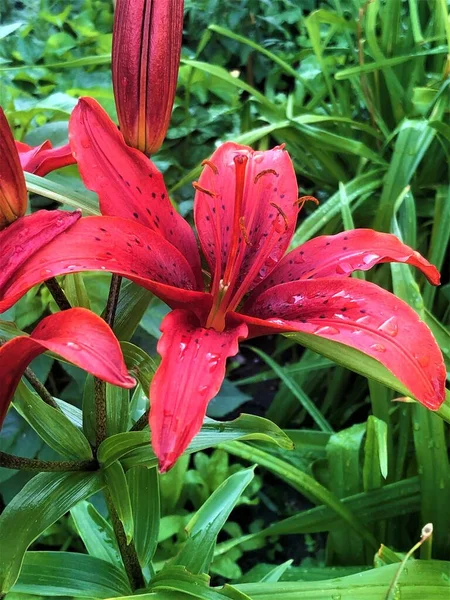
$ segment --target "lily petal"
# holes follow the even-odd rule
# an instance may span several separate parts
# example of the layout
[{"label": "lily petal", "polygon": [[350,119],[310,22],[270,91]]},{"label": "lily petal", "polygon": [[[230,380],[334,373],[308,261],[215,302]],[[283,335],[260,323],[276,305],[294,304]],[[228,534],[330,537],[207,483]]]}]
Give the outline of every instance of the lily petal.
[{"label": "lily petal", "polygon": [[69,212],[58,210],[42,210],[30,215],[21,217],[0,232],[0,247],[2,251],[0,258],[0,298],[3,290],[14,283],[15,275],[29,259],[56,238],[72,226],[81,216],[81,211]]},{"label": "lily petal", "polygon": [[[296,205],[297,195],[297,184],[292,162],[287,152],[281,146],[265,152],[253,151],[250,147],[229,142],[220,146],[205,163],[196,188],[194,215],[201,245],[213,275],[213,288],[218,286],[220,281],[229,286],[228,296],[236,295],[241,284],[240,297],[257,285],[273,269],[288,247],[296,224],[298,209]],[[236,296],[235,303],[240,300]]]},{"label": "lily petal", "polygon": [[440,280],[439,272],[435,267],[417,252],[400,241],[395,235],[377,232],[371,229],[354,229],[334,235],[313,238],[289,253],[284,257],[266,280],[254,291],[255,295],[262,292],[266,289],[282,283],[322,277],[347,277],[356,270],[365,271],[380,263],[393,262],[406,263],[419,268],[433,285],[438,285]]},{"label": "lily petal", "polygon": [[23,373],[30,362],[39,355],[47,351],[51,351],[92,374],[114,385],[126,388],[134,387],[137,383],[128,374],[119,343],[110,328],[100,317],[85,309],[73,308],[50,316],[42,320],[29,337],[17,337],[4,344],[0,349],[0,413],[0,428],[2,424],[13,395]]},{"label": "lily petal", "polygon": [[168,471],[201,428],[209,401],[218,393],[225,375],[226,359],[238,353],[238,341],[247,337],[247,325],[239,323],[220,333],[212,329],[203,328],[193,313],[183,310],[174,310],[163,319],[161,327],[163,334],[158,343],[157,349],[163,360],[153,379],[150,390],[151,410],[149,419],[152,437],[152,446],[159,460],[160,472]]},{"label": "lily petal", "polygon": [[199,252],[193,231],[187,222],[179,215],[170,202],[162,175],[151,161],[139,151],[129,147],[125,143],[122,135],[107,114],[97,102],[90,98],[81,98],[74,110],[69,121],[69,135],[70,143],[85,185],[99,196],[100,208],[103,215],[124,217],[146,226],[165,238],[181,252],[189,262],[200,286],[202,281]]},{"label": "lily petal", "polygon": [[429,409],[437,410],[444,400],[446,372],[441,352],[430,330],[411,307],[389,292],[372,283],[354,279],[328,278],[282,284],[267,290],[246,304],[243,310],[250,318],[243,317],[249,326],[251,336],[277,332],[299,331],[327,338],[355,348],[376,359],[387,368],[410,390],[412,395]]},{"label": "lily petal", "polygon": [[15,141],[16,148],[18,152],[21,165],[24,171],[35,174],[42,177],[54,170],[77,163],[72,154],[71,148],[69,144],[54,148],[48,139],[39,146],[33,147],[19,141]]},{"label": "lily petal", "polygon": [[12,223],[19,217],[24,216],[27,205],[27,193],[25,181],[17,152],[14,143],[14,139],[6,117],[0,106],[0,230]]},{"label": "lily petal", "polygon": [[[190,265],[181,253],[161,236],[144,226],[126,219],[99,216],[82,218],[71,228],[48,243],[39,251],[34,253],[28,260],[10,268],[7,278],[3,273],[3,261],[0,257],[0,313],[10,307],[33,286],[55,276],[76,272],[89,271],[104,271],[124,276],[150,290],[172,307],[178,307],[192,304],[199,314],[209,310],[211,303],[211,295],[196,291],[196,281]],[[16,223],[5,231],[7,236]],[[18,236],[14,236],[11,242],[12,247]],[[74,213],[62,213],[67,216]],[[26,218],[19,220],[25,223]]]}]

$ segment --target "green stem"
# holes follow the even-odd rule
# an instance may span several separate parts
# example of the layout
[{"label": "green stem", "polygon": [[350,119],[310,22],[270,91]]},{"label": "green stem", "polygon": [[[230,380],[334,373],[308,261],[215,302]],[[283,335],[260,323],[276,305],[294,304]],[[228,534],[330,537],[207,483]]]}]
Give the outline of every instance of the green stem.
[{"label": "green stem", "polygon": [[61,311],[67,310],[72,308],[70,303],[67,298],[64,292],[55,278],[50,278],[45,282],[47,287],[51,294]]},{"label": "green stem", "polygon": [[28,381],[43,401],[51,407],[61,411],[59,406],[52,396],[45,387],[39,380],[31,369],[27,368],[24,373],[24,375]]},{"label": "green stem", "polygon": [[140,431],[144,429],[148,424],[149,414],[150,410],[148,408],[144,413],[135,423],[130,430],[131,431]]},{"label": "green stem", "polygon": [[118,544],[119,549],[124,565],[132,590],[134,591],[145,586],[145,581],[144,581],[138,558],[133,542],[128,544],[125,532],[116,510],[108,489],[104,488],[104,493],[110,517]]},{"label": "green stem", "polygon": [[0,467],[25,471],[52,472],[79,471],[92,471],[98,469],[98,464],[96,460],[70,461],[48,461],[15,456],[4,452],[0,452]]},{"label": "green stem", "polygon": [[118,303],[122,278],[120,275],[113,274],[111,280],[109,294],[106,306],[104,315],[104,319],[108,325],[112,328],[114,324],[115,315]]}]

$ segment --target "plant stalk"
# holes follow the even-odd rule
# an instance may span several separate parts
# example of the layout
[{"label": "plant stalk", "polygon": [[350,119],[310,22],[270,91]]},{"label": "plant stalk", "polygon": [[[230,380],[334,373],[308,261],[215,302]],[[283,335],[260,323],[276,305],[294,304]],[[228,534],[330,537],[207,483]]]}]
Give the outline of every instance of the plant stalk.
[{"label": "plant stalk", "polygon": [[24,375],[28,381],[43,401],[51,407],[61,411],[60,407],[46,388],[39,380],[31,369],[27,368],[24,373]]},{"label": "plant stalk", "polygon": [[145,582],[142,573],[137,554],[133,542],[127,543],[127,538],[108,489],[104,488],[104,493],[111,521],[115,534],[120,552],[131,587],[134,592],[137,589],[145,587]]},{"label": "plant stalk", "polygon": [[61,311],[68,310],[72,307],[66,296],[64,292],[55,278],[50,278],[45,282],[47,287],[51,294]]},{"label": "plant stalk", "polygon": [[149,415],[150,409],[147,409],[143,414],[134,424],[131,428],[130,431],[140,431],[144,429],[148,424]]},{"label": "plant stalk", "polygon": [[98,469],[98,464],[96,460],[68,461],[48,461],[15,456],[7,453],[0,451],[0,467],[11,469],[24,470],[22,471],[53,472],[78,471],[92,471]]}]

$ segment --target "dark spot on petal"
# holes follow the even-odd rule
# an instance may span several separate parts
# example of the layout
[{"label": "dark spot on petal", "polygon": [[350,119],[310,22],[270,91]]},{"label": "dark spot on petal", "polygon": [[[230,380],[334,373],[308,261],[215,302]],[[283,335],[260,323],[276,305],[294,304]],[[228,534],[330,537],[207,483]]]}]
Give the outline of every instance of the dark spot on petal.
[{"label": "dark spot on petal", "polygon": [[139,219],[139,216],[137,212],[133,212],[133,216],[137,219]]}]

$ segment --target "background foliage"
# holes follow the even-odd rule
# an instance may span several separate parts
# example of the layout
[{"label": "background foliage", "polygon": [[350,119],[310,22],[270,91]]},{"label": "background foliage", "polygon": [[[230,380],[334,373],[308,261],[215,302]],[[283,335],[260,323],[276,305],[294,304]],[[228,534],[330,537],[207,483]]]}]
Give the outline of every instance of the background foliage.
[{"label": "background foliage", "polygon": [[[127,496],[117,499],[148,575],[172,558],[171,569],[153,590],[174,590],[183,577],[182,565],[198,576],[183,583],[203,588],[200,573],[210,570],[214,584],[243,582],[232,593],[261,597],[292,592],[292,598],[310,598],[313,590],[323,589],[323,598],[387,598],[402,555],[417,541],[423,524],[434,522],[433,543],[426,545],[421,558],[448,559],[450,546],[448,428],[440,418],[418,405],[391,402],[395,393],[299,346],[292,338],[260,339],[257,348],[245,348],[229,365],[228,378],[208,414],[215,419],[235,417],[241,412],[267,417],[288,433],[296,448],[278,436],[278,444],[235,441],[257,428],[255,422],[230,424],[230,440],[211,451],[218,441],[211,432],[196,455],[183,457],[172,472],[158,480],[154,467],[146,446],[132,442],[122,456],[113,455],[114,444],[104,450],[110,478],[126,482]],[[156,158],[182,214],[191,217],[193,182],[201,161],[222,141],[229,139],[264,149],[284,142],[293,158],[302,194],[314,194],[321,206],[303,211],[293,245],[318,234],[333,233],[356,226],[394,232],[443,270],[443,284],[436,291],[406,265],[383,266],[367,276],[409,302],[432,329],[449,364],[450,283],[445,269],[450,231],[448,88],[449,21],[445,0],[302,1],[288,0],[186,0],[185,34],[178,90],[169,135]],[[57,144],[67,140],[67,119],[80,94],[93,96],[114,116],[110,71],[112,3],[102,0],[2,2],[0,26],[0,99],[18,138],[35,145],[47,138]],[[104,485],[96,474],[33,474],[0,469],[2,502],[6,508],[2,544],[31,546],[10,600],[19,594],[110,597],[129,593],[100,490]],[[36,413],[26,411],[34,394],[22,384],[2,432],[1,450],[22,456],[46,459],[80,458],[80,449],[38,428]],[[153,358],[164,305],[128,284],[119,313],[120,339],[133,341]],[[47,356],[37,359],[32,368],[69,413],[74,427],[80,427],[83,401],[92,382],[78,369]],[[74,166],[49,176],[47,189],[29,177],[33,208],[51,205],[60,185],[67,196],[95,211],[95,198],[84,191]],[[420,581],[426,598],[439,598],[448,582],[448,564],[422,561],[403,573],[399,585],[404,599]],[[73,303],[87,303],[100,315],[110,286],[107,275],[67,276],[64,286]],[[110,388],[110,405],[116,408],[108,433],[121,436],[142,413],[147,402],[142,385],[129,401],[128,392]],[[55,307],[46,289],[33,290],[3,318],[26,330]],[[48,512],[29,533],[34,492],[46,484]],[[161,496],[144,505],[132,491],[142,486],[154,491],[159,486]],[[313,401],[323,417],[316,423],[304,408]],[[372,566],[379,543],[386,544],[374,563],[383,569],[355,576]],[[23,517],[7,523],[14,502],[22,507]],[[269,587],[280,578],[298,583],[283,590]],[[345,582],[316,585],[315,581],[351,575]],[[129,343],[124,356],[133,365],[135,348]],[[65,489],[71,500],[54,497],[55,489]],[[89,438],[88,410],[83,415],[84,434]],[[132,299],[137,317],[133,324],[128,306]],[[0,321],[0,334],[7,338],[9,327]],[[219,529],[207,533],[214,516]],[[148,359],[148,378],[154,364]],[[247,466],[257,464],[256,475]]]}]

